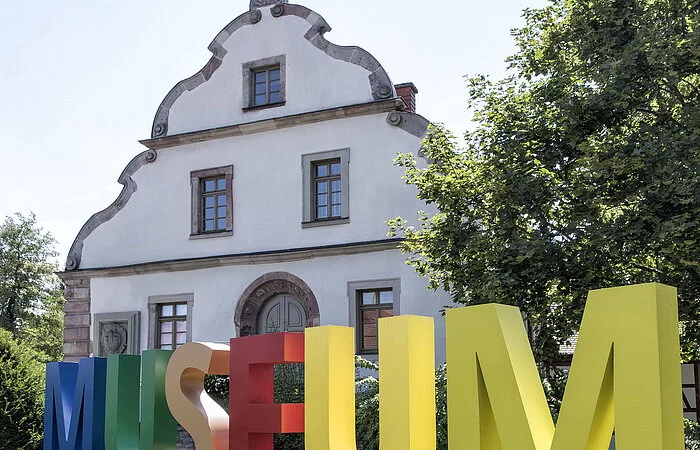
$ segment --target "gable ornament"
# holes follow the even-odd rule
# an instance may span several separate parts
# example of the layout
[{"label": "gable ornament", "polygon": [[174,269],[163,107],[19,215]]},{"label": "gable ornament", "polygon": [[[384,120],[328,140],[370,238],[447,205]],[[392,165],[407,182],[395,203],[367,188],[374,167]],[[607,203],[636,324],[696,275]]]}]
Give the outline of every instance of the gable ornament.
[{"label": "gable ornament", "polygon": [[250,8],[248,9],[252,10],[257,8],[275,5],[287,4],[289,0],[251,0],[250,3]]}]

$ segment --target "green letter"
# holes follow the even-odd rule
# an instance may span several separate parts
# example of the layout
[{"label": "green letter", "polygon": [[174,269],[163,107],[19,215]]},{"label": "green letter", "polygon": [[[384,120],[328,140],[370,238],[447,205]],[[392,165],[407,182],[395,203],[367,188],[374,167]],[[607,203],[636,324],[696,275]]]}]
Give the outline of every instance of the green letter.
[{"label": "green letter", "polygon": [[142,356],[130,355],[110,355],[107,360],[107,392],[105,416],[105,450],[124,450],[129,449],[154,450],[158,449],[167,450],[174,449],[177,441],[177,423],[172,416],[168,407],[165,396],[165,372],[172,352],[163,350],[147,350]]},{"label": "green letter", "polygon": [[107,359],[107,371],[106,382],[107,388],[105,414],[105,450],[138,449],[139,437],[139,387],[140,381],[139,377],[141,357],[136,355],[110,355]]}]

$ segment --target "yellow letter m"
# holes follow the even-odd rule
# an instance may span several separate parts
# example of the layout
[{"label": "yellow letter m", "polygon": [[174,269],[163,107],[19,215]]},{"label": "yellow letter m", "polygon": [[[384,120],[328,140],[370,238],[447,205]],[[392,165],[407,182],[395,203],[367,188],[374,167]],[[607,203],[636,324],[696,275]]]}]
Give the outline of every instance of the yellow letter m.
[{"label": "yellow letter m", "polygon": [[457,450],[607,450],[614,430],[617,450],[683,450],[682,404],[676,290],[657,283],[590,291],[557,425],[555,430],[519,311],[515,307],[492,304],[454,309],[447,312],[448,406],[449,448]]}]

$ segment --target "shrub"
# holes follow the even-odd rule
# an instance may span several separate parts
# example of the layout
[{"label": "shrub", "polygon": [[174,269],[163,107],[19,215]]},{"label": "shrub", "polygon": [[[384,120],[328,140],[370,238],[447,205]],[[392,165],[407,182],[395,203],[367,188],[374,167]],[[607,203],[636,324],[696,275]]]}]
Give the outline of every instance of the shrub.
[{"label": "shrub", "polygon": [[435,381],[436,397],[436,446],[437,450],[445,450],[448,448],[447,409],[447,375],[446,364],[442,364],[436,371]]},{"label": "shrub", "polygon": [[[275,366],[274,377],[274,401],[277,403],[304,403],[304,366],[301,362],[297,364],[284,364]],[[274,449],[283,450],[304,450],[304,433],[296,433],[294,434],[275,434],[274,439]]]},{"label": "shrub", "polygon": [[694,422],[688,419],[684,419],[685,445],[685,450],[700,450],[700,425],[698,422]]},{"label": "shrub", "polygon": [[5,329],[0,329],[0,441],[4,449],[27,450],[40,449],[42,445],[43,431],[44,393],[44,368],[39,354],[30,348],[14,340],[11,333]]},{"label": "shrub", "polygon": [[[374,450],[379,448],[379,382],[374,376],[368,376],[356,379],[356,444],[358,450]],[[372,371],[378,374],[378,367],[376,364],[356,356],[356,366],[359,370]]]}]

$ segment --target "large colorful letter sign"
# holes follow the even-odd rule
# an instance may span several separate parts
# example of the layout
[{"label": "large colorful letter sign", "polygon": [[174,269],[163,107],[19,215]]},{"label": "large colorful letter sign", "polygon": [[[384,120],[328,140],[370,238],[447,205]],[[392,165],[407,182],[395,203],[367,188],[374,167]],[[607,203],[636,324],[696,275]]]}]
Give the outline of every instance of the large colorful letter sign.
[{"label": "large colorful letter sign", "polygon": [[48,363],[46,371],[45,414],[44,418],[44,450],[91,450],[104,448],[106,358],[86,358],[77,363],[66,362]]},{"label": "large colorful letter sign", "polygon": [[517,307],[487,305],[449,310],[447,316],[448,408],[450,448],[470,450],[607,450],[614,427],[617,450],[683,450],[680,364],[676,296],[675,289],[657,283],[593,291],[589,295],[557,427],[555,432]]},{"label": "large colorful letter sign", "polygon": [[[354,450],[354,401],[353,328],[325,326],[307,329],[305,333],[281,333],[232,339],[230,345],[189,343],[174,352],[148,351],[142,356],[119,356],[85,359],[77,363],[52,363],[47,366],[44,450],[97,450],[108,449],[173,449],[175,444],[174,423],[162,400],[164,388],[170,412],[194,438],[197,450],[272,450],[272,433],[305,432],[306,450]],[[675,289],[657,283],[590,291],[557,426],[553,423],[518,308],[493,304],[451,309],[447,313],[448,413],[449,447],[458,450],[607,450],[614,428],[617,450],[683,450],[683,442],[679,338]],[[428,317],[402,316],[379,319],[380,387],[380,450],[427,450],[435,448],[435,413],[433,319]],[[273,404],[274,364],[301,363],[305,363],[305,404]],[[230,416],[204,392],[204,374],[230,374]],[[142,372],[139,405],[139,365]]]}]

